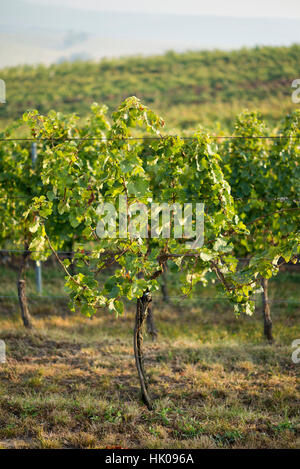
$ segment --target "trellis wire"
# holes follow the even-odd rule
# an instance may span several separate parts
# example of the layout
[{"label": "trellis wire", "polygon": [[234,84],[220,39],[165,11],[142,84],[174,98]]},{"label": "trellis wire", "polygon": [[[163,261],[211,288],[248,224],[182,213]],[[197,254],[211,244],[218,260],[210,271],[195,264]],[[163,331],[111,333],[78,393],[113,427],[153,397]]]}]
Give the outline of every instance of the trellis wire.
[{"label": "trellis wire", "polygon": [[[11,252],[20,254],[27,253],[47,253],[52,252],[50,248],[49,249],[41,250],[29,250],[7,249],[0,249],[0,253],[6,253],[6,254]],[[87,250],[82,253],[83,252],[79,252],[83,249],[81,248],[80,247],[78,251],[56,251],[57,254],[64,255],[74,255],[79,253],[84,254],[98,253],[98,251],[96,250]],[[247,257],[241,258],[237,258],[235,257],[236,260],[241,261],[249,261],[252,259]],[[265,257],[262,259],[268,260],[272,260],[272,258]],[[185,255],[183,252],[182,254],[183,258]],[[297,263],[295,264],[289,264],[290,265],[297,265]],[[289,265],[287,264],[289,263],[282,264],[284,265]]]},{"label": "trellis wire", "polygon": [[[199,137],[193,136],[167,135],[165,136],[146,136],[136,137],[132,136],[128,137],[96,137],[92,136],[88,137],[59,137],[37,138],[29,138],[24,137],[16,138],[0,138],[0,141],[19,141],[40,142],[63,141],[119,141],[142,140],[165,140],[169,138],[179,138],[183,140],[196,140]],[[238,136],[230,135],[232,136],[220,135],[208,135],[209,138],[214,139],[278,139],[300,139],[300,135],[293,136],[291,135],[280,135],[258,136]],[[196,133],[198,131],[193,131]]]},{"label": "trellis wire", "polygon": [[[212,297],[193,296],[189,297],[179,296],[172,296],[168,298],[171,300],[182,300],[180,301],[188,300],[192,300],[197,299],[197,301],[204,302],[211,301],[220,302],[224,301],[229,303],[229,299],[221,297],[216,297],[210,298]],[[30,295],[26,298],[31,301],[43,299],[62,299],[69,300],[69,297],[65,295],[44,295],[30,296]],[[286,299],[278,299],[274,300],[270,300],[266,303],[273,304],[280,304],[284,303],[289,304],[300,304],[300,301],[291,299],[292,300]],[[0,295],[0,299],[13,299],[19,301],[17,295]],[[163,301],[154,296],[153,299],[154,302],[159,302]],[[260,303],[261,301],[257,299],[249,299],[256,303]]]}]

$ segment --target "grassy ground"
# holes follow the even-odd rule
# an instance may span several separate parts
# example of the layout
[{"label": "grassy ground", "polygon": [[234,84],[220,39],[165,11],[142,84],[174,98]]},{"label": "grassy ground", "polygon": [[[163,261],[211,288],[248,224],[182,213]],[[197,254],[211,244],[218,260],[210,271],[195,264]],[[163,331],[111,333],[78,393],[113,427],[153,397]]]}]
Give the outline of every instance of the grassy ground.
[{"label": "grassy ground", "polygon": [[[146,365],[150,379],[152,395],[155,400],[155,408],[150,413],[140,401],[139,386],[132,350],[133,305],[129,305],[123,317],[117,319],[107,313],[92,319],[69,314],[65,300],[35,299],[30,302],[35,324],[33,332],[26,332],[19,321],[18,304],[11,298],[0,298],[0,338],[6,341],[8,363],[0,365],[0,448],[104,448],[111,447],[134,448],[300,448],[299,399],[299,366],[291,361],[291,342],[300,337],[300,304],[273,303],[275,344],[271,346],[264,341],[259,310],[255,316],[236,319],[226,302],[203,301],[204,296],[211,298],[215,292],[210,288],[198,291],[194,299],[165,305],[158,300],[154,303],[159,337],[155,343],[145,336]],[[271,285],[271,300],[286,298],[299,300],[300,275],[282,273]],[[6,268],[0,268],[0,296],[14,294],[13,283],[15,272]],[[61,288],[60,275],[49,269],[44,294],[57,294]],[[29,274],[32,292],[33,270]]]}]

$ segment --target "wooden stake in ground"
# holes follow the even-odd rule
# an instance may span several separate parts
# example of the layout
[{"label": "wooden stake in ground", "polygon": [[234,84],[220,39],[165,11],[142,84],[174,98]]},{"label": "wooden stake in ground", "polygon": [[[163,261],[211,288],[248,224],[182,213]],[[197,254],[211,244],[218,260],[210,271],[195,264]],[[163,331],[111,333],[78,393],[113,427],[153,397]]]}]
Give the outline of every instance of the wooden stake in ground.
[{"label": "wooden stake in ground", "polygon": [[264,324],[264,333],[266,337],[270,343],[274,342],[274,339],[272,333],[272,325],[271,314],[268,295],[268,279],[261,279],[261,284],[263,288],[262,297],[263,314]]},{"label": "wooden stake in ground", "polygon": [[32,323],[27,301],[26,290],[26,283],[25,274],[28,260],[30,253],[28,250],[28,244],[25,244],[25,249],[22,258],[20,266],[18,281],[17,285],[18,289],[18,295],[21,312],[21,316],[23,321],[24,326],[27,328],[32,328]]},{"label": "wooden stake in ground", "polygon": [[155,324],[152,307],[148,306],[148,313],[146,317],[147,329],[147,333],[151,336],[153,341],[156,341],[157,339],[158,332],[156,327]]}]

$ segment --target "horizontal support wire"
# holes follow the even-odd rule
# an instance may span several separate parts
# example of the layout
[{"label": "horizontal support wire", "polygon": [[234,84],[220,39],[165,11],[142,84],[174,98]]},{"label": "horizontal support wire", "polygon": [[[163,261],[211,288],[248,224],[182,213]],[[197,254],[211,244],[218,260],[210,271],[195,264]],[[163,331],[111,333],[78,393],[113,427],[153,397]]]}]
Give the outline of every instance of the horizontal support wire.
[{"label": "horizontal support wire", "polygon": [[[180,301],[188,300],[192,300],[196,299],[201,302],[211,301],[222,302],[222,301],[229,302],[229,299],[221,297],[207,298],[200,296],[193,296],[189,297],[179,296],[173,296],[168,298],[171,300],[182,300]],[[43,299],[64,299],[68,300],[69,297],[65,295],[58,296],[60,295],[37,295],[35,296],[28,296],[27,299],[33,301]],[[279,299],[267,301],[268,304],[274,304],[278,303],[279,304],[283,303],[290,304],[300,304],[300,301],[291,299]],[[14,299],[19,301],[17,295],[0,295],[0,299]],[[152,301],[159,302],[164,301],[157,298],[153,297]],[[258,303],[262,300],[251,299],[249,300]]]},{"label": "horizontal support wire", "polygon": [[[233,202],[243,201],[270,202],[276,201],[281,203],[288,202],[299,203],[300,199],[293,199],[282,197],[270,198],[266,198],[241,197],[237,198],[233,198]],[[36,197],[40,197],[40,195],[36,195],[26,196],[0,196],[0,200],[6,201],[15,200],[27,200],[32,199]],[[145,196],[140,197],[134,196],[127,196],[123,193],[118,195],[125,196],[127,200],[134,200],[136,199],[141,200],[152,199],[154,195],[150,194]],[[102,199],[98,201],[104,204],[106,200],[116,200],[116,197],[109,196]],[[193,199],[189,198],[188,200],[192,200],[194,202],[204,203],[207,206],[212,206],[212,204],[207,204],[205,200],[201,202],[197,199]],[[59,197],[55,197],[51,200],[62,200],[63,196]],[[93,189],[85,189],[88,191],[93,192]],[[0,184],[4,181],[0,179]],[[159,200],[162,204],[163,200]],[[69,200],[73,198],[68,197]],[[168,200],[164,202],[170,202]]]},{"label": "horizontal support wire", "polygon": [[[27,254],[36,253],[52,253],[52,251],[49,247],[49,249],[41,250],[34,250],[4,249],[0,249],[0,253],[6,254],[11,253],[16,253],[20,254],[29,253]],[[102,254],[108,254],[104,252],[100,253],[96,250],[88,250],[80,249],[77,251],[56,251],[55,250],[56,254],[66,255],[85,254],[87,255],[97,253],[101,255]],[[192,253],[184,253],[180,254],[174,254],[173,256],[177,258],[178,257],[182,257],[186,256]],[[235,257],[236,260],[241,261],[249,261],[253,258],[239,258]],[[291,264],[285,263],[281,265],[298,265],[298,263],[294,264],[293,263]],[[274,258],[263,257],[264,260],[271,260]],[[197,252],[197,253],[192,254],[195,256],[199,256],[201,254]],[[80,252],[83,250],[85,252]],[[115,253],[116,255],[119,253]],[[170,256],[172,256],[172,255],[171,253]]]},{"label": "horizontal support wire", "polygon": [[[147,140],[166,140],[170,138],[179,138],[183,140],[196,140],[199,138],[195,136],[166,135],[168,136],[152,136],[132,137],[134,136],[126,137],[109,137],[111,138],[103,137],[60,137],[36,138],[0,138],[0,141],[6,141],[10,142],[17,141],[42,142],[61,141],[114,141]],[[208,135],[209,138],[214,139],[278,139],[300,139],[300,135],[293,136],[289,135],[288,136],[284,135],[257,136],[242,136]]]}]

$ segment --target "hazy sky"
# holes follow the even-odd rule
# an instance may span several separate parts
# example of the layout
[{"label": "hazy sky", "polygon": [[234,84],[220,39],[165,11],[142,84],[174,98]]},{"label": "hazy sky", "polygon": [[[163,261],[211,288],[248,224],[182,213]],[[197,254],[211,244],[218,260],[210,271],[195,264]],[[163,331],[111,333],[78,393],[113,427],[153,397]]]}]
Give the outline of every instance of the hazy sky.
[{"label": "hazy sky", "polygon": [[205,0],[110,0],[109,2],[106,0],[26,0],[33,3],[46,4],[54,4],[70,6],[83,9],[118,11],[130,11],[156,13],[165,13],[212,15],[246,17],[271,17],[294,18],[300,18],[300,0]]}]

